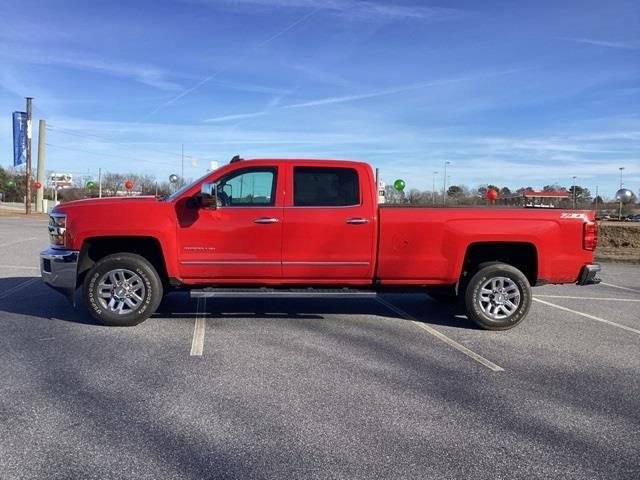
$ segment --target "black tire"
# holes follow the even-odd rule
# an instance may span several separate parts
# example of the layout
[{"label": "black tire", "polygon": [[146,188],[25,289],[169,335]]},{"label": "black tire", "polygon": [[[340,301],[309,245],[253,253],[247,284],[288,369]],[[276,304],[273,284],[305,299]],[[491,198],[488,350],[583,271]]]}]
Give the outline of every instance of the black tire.
[{"label": "black tire", "polygon": [[524,320],[530,308],[532,301],[531,287],[527,278],[521,271],[510,265],[499,263],[480,265],[479,269],[469,280],[464,294],[467,316],[479,326],[487,330],[507,330],[514,327]]},{"label": "black tire", "polygon": [[86,276],[84,282],[83,294],[85,302],[90,313],[99,323],[109,326],[134,326],[149,318],[157,309],[163,297],[163,287],[162,282],[156,270],[151,263],[142,256],[130,253],[118,253],[104,257],[96,263]]}]

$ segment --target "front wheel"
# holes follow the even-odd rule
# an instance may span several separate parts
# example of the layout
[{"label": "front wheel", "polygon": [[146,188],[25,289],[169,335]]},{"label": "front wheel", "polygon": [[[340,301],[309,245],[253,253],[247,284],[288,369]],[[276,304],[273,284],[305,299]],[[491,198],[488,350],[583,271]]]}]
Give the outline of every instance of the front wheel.
[{"label": "front wheel", "polygon": [[510,265],[499,263],[483,266],[471,277],[465,291],[465,304],[468,317],[483,329],[492,330],[506,330],[514,327],[524,320],[530,308],[532,300],[531,287],[525,275],[518,269]]},{"label": "front wheel", "polygon": [[162,299],[163,293],[162,283],[157,272],[151,263],[143,257],[135,254],[127,253],[117,253],[105,257],[98,261],[86,276],[84,283],[84,300],[92,316],[102,324],[110,326],[132,326],[140,323],[152,315],[158,307]]}]

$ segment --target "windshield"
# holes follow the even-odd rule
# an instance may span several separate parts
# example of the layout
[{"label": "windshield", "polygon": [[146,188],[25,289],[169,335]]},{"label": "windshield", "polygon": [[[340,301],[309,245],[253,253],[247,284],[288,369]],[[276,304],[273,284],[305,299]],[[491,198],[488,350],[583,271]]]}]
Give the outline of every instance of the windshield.
[{"label": "windshield", "polygon": [[207,172],[207,173],[200,177],[196,180],[184,186],[173,193],[166,198],[166,200],[172,200],[176,198],[189,189],[206,178],[208,176],[212,173],[211,172]]}]

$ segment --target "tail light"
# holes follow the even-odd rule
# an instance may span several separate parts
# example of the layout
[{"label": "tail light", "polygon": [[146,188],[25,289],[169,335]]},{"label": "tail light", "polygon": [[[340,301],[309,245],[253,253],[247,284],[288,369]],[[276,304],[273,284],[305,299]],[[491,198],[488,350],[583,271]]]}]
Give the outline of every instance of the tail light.
[{"label": "tail light", "polygon": [[583,247],[585,250],[594,251],[597,245],[597,223],[593,222],[586,222],[583,227]]}]

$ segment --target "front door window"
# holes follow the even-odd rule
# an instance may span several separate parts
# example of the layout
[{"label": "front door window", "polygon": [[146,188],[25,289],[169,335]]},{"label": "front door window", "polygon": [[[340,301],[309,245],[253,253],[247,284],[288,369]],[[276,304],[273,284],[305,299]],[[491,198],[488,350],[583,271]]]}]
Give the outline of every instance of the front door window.
[{"label": "front door window", "polygon": [[236,171],[220,179],[217,186],[219,205],[222,206],[239,207],[272,206],[275,204],[275,168],[266,167],[264,168],[253,168],[249,170],[244,170]]}]

